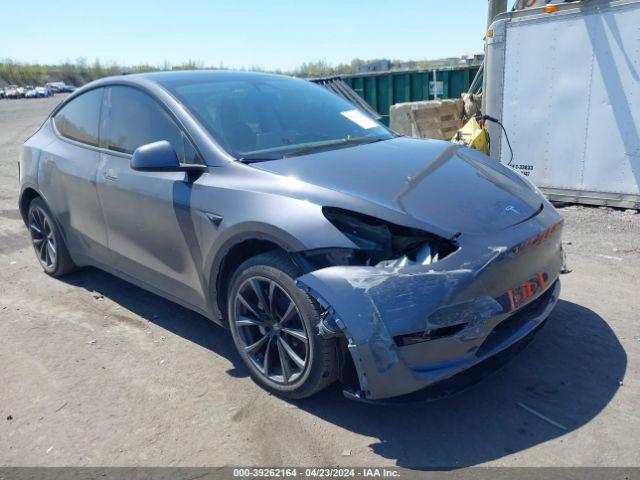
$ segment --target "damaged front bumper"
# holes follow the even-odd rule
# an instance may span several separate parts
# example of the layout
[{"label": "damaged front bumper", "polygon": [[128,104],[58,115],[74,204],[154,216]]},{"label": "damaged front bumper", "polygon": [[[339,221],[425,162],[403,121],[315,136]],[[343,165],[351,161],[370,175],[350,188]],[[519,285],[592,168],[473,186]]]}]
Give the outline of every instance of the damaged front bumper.
[{"label": "damaged front bumper", "polygon": [[525,337],[539,326],[549,315],[557,303],[560,289],[559,274],[562,267],[561,234],[562,220],[550,207],[526,222],[488,236],[460,236],[458,252],[432,265],[391,269],[378,267],[334,266],[307,273],[297,279],[299,286],[312,294],[327,311],[321,326],[321,334],[344,334],[358,377],[360,397],[373,400],[393,397],[413,392],[449,378],[504,350]]}]

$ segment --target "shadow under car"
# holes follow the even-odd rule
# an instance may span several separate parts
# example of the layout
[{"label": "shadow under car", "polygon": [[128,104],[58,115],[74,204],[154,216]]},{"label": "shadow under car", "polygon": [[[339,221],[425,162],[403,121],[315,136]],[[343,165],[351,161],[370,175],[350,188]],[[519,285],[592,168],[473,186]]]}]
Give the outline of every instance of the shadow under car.
[{"label": "shadow under car", "polygon": [[[380,457],[394,461],[397,466],[420,469],[467,467],[498,459],[559,437],[584,425],[599,414],[613,398],[626,371],[627,356],[616,335],[604,320],[590,309],[561,299],[547,322],[527,347],[500,370],[458,394],[424,397],[435,401],[380,405],[346,400],[337,384],[310,398],[291,403],[323,420],[360,435],[377,438],[369,447]],[[227,373],[235,377],[249,375],[234,347],[230,333],[200,315],[99,270],[89,268],[63,278],[66,283],[100,293],[127,309],[167,330],[229,359],[236,367]]]}]

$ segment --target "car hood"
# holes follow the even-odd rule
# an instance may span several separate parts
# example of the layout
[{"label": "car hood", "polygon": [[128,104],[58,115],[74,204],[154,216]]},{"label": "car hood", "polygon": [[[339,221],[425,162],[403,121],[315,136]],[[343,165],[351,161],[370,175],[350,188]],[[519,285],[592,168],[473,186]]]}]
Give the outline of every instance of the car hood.
[{"label": "car hood", "polygon": [[474,234],[494,232],[522,222],[537,214],[542,209],[542,198],[515,173],[486,156],[448,142],[396,138],[392,140],[252,164],[257,168],[356,197],[379,206],[398,211],[448,232]]}]

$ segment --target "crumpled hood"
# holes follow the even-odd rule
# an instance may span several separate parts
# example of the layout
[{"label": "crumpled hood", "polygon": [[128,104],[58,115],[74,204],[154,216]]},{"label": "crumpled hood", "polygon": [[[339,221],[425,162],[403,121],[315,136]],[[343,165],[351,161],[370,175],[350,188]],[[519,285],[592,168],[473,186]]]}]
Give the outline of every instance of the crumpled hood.
[{"label": "crumpled hood", "polygon": [[484,155],[448,142],[416,140],[404,138],[254,164],[258,168],[284,176],[292,176],[301,181],[363,199],[386,208],[402,212],[428,224],[434,225],[446,231],[473,234],[489,233],[523,222],[541,210],[542,200],[518,175]]}]

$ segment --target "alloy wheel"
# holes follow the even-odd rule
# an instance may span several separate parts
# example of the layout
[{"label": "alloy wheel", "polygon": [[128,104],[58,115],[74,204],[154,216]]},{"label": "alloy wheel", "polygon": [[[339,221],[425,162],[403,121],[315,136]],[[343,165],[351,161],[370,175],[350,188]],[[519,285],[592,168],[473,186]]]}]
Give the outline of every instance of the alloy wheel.
[{"label": "alloy wheel", "polygon": [[40,207],[35,207],[31,209],[29,217],[29,229],[33,245],[40,263],[48,270],[54,270],[56,265],[57,253],[57,247],[54,233],[51,221],[47,214]]},{"label": "alloy wheel", "polygon": [[309,335],[295,302],[277,282],[263,277],[251,277],[243,282],[235,296],[235,326],[242,349],[246,355],[259,372],[273,382],[286,385],[293,383],[303,374],[309,362]]}]

